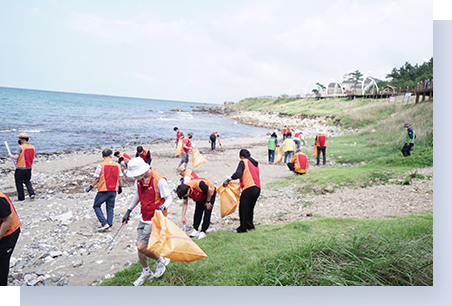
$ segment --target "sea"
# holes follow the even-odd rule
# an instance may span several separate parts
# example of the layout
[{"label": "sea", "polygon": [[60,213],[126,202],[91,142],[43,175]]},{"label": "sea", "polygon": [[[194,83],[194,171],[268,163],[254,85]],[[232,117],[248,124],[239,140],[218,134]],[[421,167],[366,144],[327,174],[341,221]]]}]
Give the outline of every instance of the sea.
[{"label": "sea", "polygon": [[213,106],[214,104],[114,96],[37,90],[0,87],[0,157],[6,157],[7,151],[4,141],[8,142],[10,148],[13,152],[17,147],[17,135],[21,132],[27,132],[30,137],[30,143],[34,145],[37,153],[52,153],[65,151],[86,150],[91,150],[124,146],[134,146],[140,144],[151,144],[156,141],[168,141],[175,137],[174,127],[179,127],[186,135],[189,131],[194,133],[194,140],[203,139],[207,141],[210,134],[214,131],[219,133],[220,139],[263,135],[268,131],[262,128],[245,125],[218,115],[192,111],[192,107],[204,105]]}]

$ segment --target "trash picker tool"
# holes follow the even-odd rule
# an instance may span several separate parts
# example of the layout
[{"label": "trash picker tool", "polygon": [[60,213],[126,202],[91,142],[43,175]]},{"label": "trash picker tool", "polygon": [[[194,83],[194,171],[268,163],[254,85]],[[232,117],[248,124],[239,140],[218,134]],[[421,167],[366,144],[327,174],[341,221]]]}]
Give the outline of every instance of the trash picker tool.
[{"label": "trash picker tool", "polygon": [[126,224],[126,222],[124,221],[121,226],[118,230],[117,232],[108,246],[106,247],[105,251],[111,251],[116,243],[121,232]]},{"label": "trash picker tool", "polygon": [[[8,144],[7,141],[4,141],[4,143],[6,147],[9,154],[11,154],[11,152]],[[14,165],[15,167],[16,165],[16,163],[13,158],[12,161]]]}]

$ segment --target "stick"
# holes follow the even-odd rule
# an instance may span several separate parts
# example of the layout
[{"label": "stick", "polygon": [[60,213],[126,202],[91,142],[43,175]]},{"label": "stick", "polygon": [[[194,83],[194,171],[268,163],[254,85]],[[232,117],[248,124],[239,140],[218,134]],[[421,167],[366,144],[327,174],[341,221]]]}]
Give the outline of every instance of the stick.
[{"label": "stick", "polygon": [[121,232],[126,224],[126,222],[123,222],[121,226],[117,232],[108,246],[106,247],[105,251],[111,251],[116,243]]},{"label": "stick", "polygon": [[[11,152],[8,144],[7,141],[4,141],[4,143],[6,147],[9,154],[11,155]],[[12,159],[14,166],[16,166],[16,161],[15,163],[14,159]]]}]

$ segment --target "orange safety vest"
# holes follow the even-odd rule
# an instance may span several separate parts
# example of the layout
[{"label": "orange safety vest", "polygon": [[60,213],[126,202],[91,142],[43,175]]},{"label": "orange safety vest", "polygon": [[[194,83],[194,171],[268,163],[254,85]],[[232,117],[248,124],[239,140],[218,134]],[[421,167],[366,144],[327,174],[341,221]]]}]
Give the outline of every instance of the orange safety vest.
[{"label": "orange safety vest", "polygon": [[324,134],[318,134],[317,137],[316,146],[321,147],[326,147],[326,142],[327,136]]},{"label": "orange safety vest", "polygon": [[[146,163],[148,162],[147,157],[147,156],[149,149],[145,148],[144,147],[142,153],[138,153],[138,156],[142,158]],[[150,153],[150,157],[152,160],[152,156]]]},{"label": "orange safety vest", "polygon": [[119,155],[120,159],[122,157],[124,161],[128,162],[129,161],[131,160],[130,156],[128,154],[124,153],[121,152]]},{"label": "orange safety vest", "polygon": [[[164,198],[161,198],[160,194],[158,190],[158,182],[162,179],[167,179],[155,170],[150,167],[151,171],[151,175],[145,184],[143,179],[137,181],[137,189],[141,205],[141,209],[142,219],[145,221],[151,221],[154,215],[156,209],[165,202]],[[164,215],[167,216],[167,208],[163,212]]]},{"label": "orange safety vest", "polygon": [[99,192],[110,191],[115,191],[118,189],[119,181],[120,169],[120,165],[112,160],[110,157],[104,159],[104,161],[100,164],[102,168],[97,188]]},{"label": "orange safety vest", "polygon": [[240,185],[242,190],[245,190],[251,187],[256,186],[259,188],[261,187],[260,182],[259,172],[259,168],[253,165],[251,161],[247,159],[243,159],[244,164],[245,168],[241,177],[240,178]]},{"label": "orange safety vest", "polygon": [[189,182],[184,184],[189,186],[191,191],[189,196],[193,201],[198,202],[203,201],[207,199],[207,194],[204,193],[201,189],[199,185],[202,181],[203,182],[210,188],[214,191],[216,190],[215,186],[209,181],[205,179],[201,178],[197,178],[199,179],[194,179]]},{"label": "orange safety vest", "polygon": [[25,144],[20,145],[21,149],[21,153],[20,153],[16,163],[16,167],[19,168],[31,168],[33,164],[33,162],[35,155],[35,147],[27,143]]},{"label": "orange safety vest", "polygon": [[304,154],[300,152],[298,152],[292,157],[292,161],[290,162],[294,163],[294,168],[295,172],[300,173],[306,173],[307,171],[308,163],[309,165],[308,157]]},{"label": "orange safety vest", "polygon": [[188,176],[192,179],[197,179],[199,178],[194,171],[188,169],[182,172],[181,173],[182,178],[186,177],[184,176]]},{"label": "orange safety vest", "polygon": [[[4,235],[5,236],[7,236],[11,234],[17,230],[20,227],[21,223],[16,210],[12,202],[9,198],[9,197],[4,194],[5,193],[0,192],[0,198],[4,198],[8,202],[10,206],[11,212],[13,218],[12,222]],[[3,221],[0,217],[0,226],[2,225]]]}]

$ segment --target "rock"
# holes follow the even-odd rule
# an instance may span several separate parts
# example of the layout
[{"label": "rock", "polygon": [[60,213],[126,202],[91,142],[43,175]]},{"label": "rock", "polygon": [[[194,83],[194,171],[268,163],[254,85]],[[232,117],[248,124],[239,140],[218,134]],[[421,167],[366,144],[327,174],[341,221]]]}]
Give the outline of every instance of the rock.
[{"label": "rock", "polygon": [[80,259],[77,260],[73,262],[73,267],[76,268],[81,267],[83,265],[83,261]]},{"label": "rock", "polygon": [[50,216],[51,220],[56,221],[68,221],[73,218],[73,214],[72,211],[71,211],[67,212],[67,213],[52,217],[51,218]]},{"label": "rock", "polygon": [[324,190],[329,193],[332,193],[334,191],[334,187],[330,185],[326,187],[325,188]]}]

